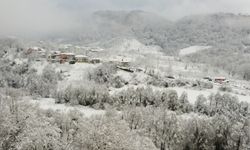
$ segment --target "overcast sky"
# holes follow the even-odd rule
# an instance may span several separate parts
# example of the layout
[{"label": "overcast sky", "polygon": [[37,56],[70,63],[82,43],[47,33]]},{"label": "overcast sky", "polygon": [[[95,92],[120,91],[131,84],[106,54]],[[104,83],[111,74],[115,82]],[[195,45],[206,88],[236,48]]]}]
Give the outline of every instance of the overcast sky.
[{"label": "overcast sky", "polygon": [[179,18],[187,15],[205,13],[225,12],[240,13],[250,13],[250,0],[58,0],[62,6],[69,9],[80,10],[98,10],[103,9],[124,10],[128,10],[139,9],[153,12],[158,13],[170,19],[179,19]]},{"label": "overcast sky", "polygon": [[178,19],[184,16],[195,14],[222,12],[226,12],[250,14],[250,0],[0,0],[0,35],[13,35],[17,34],[28,35],[32,33],[35,34],[42,34],[65,31],[66,30],[75,29],[82,25],[79,24],[79,20],[93,11],[98,10],[131,10],[138,9],[153,12],[172,20]]}]

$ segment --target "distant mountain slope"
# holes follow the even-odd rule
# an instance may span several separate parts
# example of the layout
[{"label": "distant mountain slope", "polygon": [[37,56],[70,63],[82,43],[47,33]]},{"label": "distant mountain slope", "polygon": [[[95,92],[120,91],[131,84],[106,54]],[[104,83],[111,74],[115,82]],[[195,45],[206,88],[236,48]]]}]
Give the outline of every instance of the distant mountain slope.
[{"label": "distant mountain slope", "polygon": [[93,13],[92,17],[93,19],[92,26],[91,30],[89,30],[81,35],[81,39],[83,40],[87,40],[92,39],[92,41],[108,40],[114,38],[129,37],[136,38],[141,41],[148,44],[156,44],[151,36],[150,32],[157,33],[165,30],[165,28],[169,28],[173,23],[167,20],[163,17],[156,15],[156,14],[143,11],[98,11],[94,13]]},{"label": "distant mountain slope", "polygon": [[94,13],[95,21],[98,27],[98,35],[103,35],[98,39],[109,39],[119,37],[132,37],[147,45],[157,45],[161,47],[166,54],[173,55],[178,55],[180,49],[186,48],[194,45],[207,46],[212,46],[213,48],[208,51],[205,50],[185,57],[187,61],[200,62],[220,66],[229,71],[230,74],[234,74],[235,70],[241,73],[243,69],[239,70],[238,66],[249,64],[250,56],[250,16],[244,15],[238,15],[225,13],[221,13],[206,15],[200,15],[185,17],[175,22],[171,22],[162,17],[152,13],[141,11],[133,11],[129,12],[125,11],[99,11]]},{"label": "distant mountain slope", "polygon": [[231,47],[234,46],[242,46],[242,44],[246,44],[250,45],[250,40],[249,36],[250,30],[250,18],[249,16],[220,13],[218,14],[194,16],[186,17],[176,22],[171,22],[162,17],[152,13],[141,11],[99,11],[92,14],[98,27],[98,33],[102,34],[106,37],[127,36],[131,36],[135,37],[146,44],[155,44],[160,46],[168,52],[175,53],[175,51],[189,46],[196,45],[211,45],[216,47],[220,47],[226,45]]},{"label": "distant mountain slope", "polygon": [[176,23],[175,30],[180,34],[173,34],[177,38],[181,38],[182,36],[183,42],[190,44],[198,44],[205,43],[210,45],[214,45],[227,44],[233,45],[233,43],[238,42],[240,43],[250,32],[250,17],[248,16],[237,15],[231,14],[227,14],[219,13],[221,14],[217,14],[198,16],[193,16],[184,18]]},{"label": "distant mountain slope", "polygon": [[93,14],[94,18],[97,19],[97,18],[105,22],[115,22],[118,24],[120,24],[132,28],[130,27],[139,28],[143,28],[149,26],[153,27],[154,26],[158,26],[156,27],[162,26],[166,26],[171,24],[171,22],[167,20],[163,17],[157,15],[153,13],[138,10],[132,11],[110,11],[106,10],[108,11],[98,11]]}]

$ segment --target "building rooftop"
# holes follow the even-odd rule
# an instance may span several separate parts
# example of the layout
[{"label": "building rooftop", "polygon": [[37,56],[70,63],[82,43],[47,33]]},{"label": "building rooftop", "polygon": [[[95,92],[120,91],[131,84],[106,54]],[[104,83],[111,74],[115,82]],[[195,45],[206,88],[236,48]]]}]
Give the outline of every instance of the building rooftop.
[{"label": "building rooftop", "polygon": [[89,56],[84,55],[77,55],[74,57],[81,58],[85,58]]},{"label": "building rooftop", "polygon": [[76,55],[73,53],[60,53],[63,55]]}]

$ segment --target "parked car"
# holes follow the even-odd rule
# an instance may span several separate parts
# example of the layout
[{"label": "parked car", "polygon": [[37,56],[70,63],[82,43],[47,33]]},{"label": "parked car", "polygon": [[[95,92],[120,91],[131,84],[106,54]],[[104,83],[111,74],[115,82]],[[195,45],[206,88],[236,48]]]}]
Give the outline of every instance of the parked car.
[{"label": "parked car", "polygon": [[203,77],[203,79],[208,81],[212,81],[214,80],[210,77]]}]

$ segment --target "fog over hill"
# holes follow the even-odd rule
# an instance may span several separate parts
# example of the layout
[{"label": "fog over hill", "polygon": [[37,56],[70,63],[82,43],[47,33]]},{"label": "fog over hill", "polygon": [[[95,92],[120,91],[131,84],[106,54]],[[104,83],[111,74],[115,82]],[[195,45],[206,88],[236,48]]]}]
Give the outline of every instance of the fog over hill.
[{"label": "fog over hill", "polygon": [[[250,16],[244,15],[238,15],[226,13],[220,13],[208,15],[198,15],[185,17],[177,21],[173,22],[168,20],[153,13],[142,11],[99,11],[94,13],[95,22],[98,27],[97,33],[103,34],[109,30],[107,34],[111,35],[113,34],[118,36],[127,35],[133,36],[137,38],[142,41],[146,42],[146,44],[153,44],[160,45],[164,49],[168,51],[183,48],[187,46],[200,44],[203,45],[207,45],[218,46],[222,45],[229,46],[234,46],[239,47],[247,44],[249,39],[250,26]],[[95,36],[94,34],[91,35]]]},{"label": "fog over hill", "polygon": [[[183,58],[186,61],[204,63],[221,67],[227,70],[231,74],[236,74],[233,72],[241,72],[249,65],[250,41],[250,16],[246,15],[229,13],[223,13],[203,14],[186,16],[175,21],[170,21],[164,16],[147,11],[139,10],[125,11],[105,10],[101,10],[82,16],[83,20],[79,20],[77,28],[66,29],[57,33],[52,32],[49,34],[43,36],[43,40],[54,39],[52,40],[61,39],[64,41],[86,44],[97,42],[101,43],[116,39],[129,38],[136,39],[146,45],[156,45],[161,47],[163,52],[168,55],[178,55],[180,49],[187,48],[191,46],[208,46],[212,48],[189,55]],[[235,67],[239,65],[244,68]]]},{"label": "fog over hill", "polygon": [[[142,11],[98,11],[94,13],[95,22],[98,27],[95,32],[99,34],[89,34],[96,40],[100,41],[120,37],[133,37],[147,45],[159,45],[167,55],[178,55],[180,49],[195,45],[206,46],[211,46],[209,50],[202,51],[188,56],[184,59],[197,63],[198,62],[210,64],[221,67],[229,71],[229,73],[242,72],[249,64],[249,45],[250,41],[249,37],[250,31],[250,16],[230,13],[220,13],[204,15],[195,15],[182,18],[177,21],[170,21],[153,13]],[[240,69],[235,66],[241,65]],[[83,39],[90,39],[85,37]]]}]

